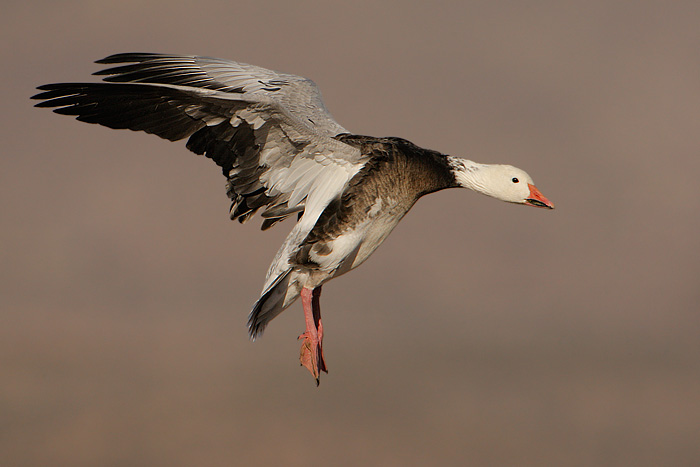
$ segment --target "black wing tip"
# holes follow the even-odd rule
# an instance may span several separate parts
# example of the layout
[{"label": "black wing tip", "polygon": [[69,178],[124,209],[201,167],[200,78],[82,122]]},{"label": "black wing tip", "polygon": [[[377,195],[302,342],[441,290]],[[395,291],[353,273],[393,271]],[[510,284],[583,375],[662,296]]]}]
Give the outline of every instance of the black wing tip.
[{"label": "black wing tip", "polygon": [[113,54],[101,59],[94,61],[98,64],[107,64],[126,63],[141,62],[161,58],[172,57],[172,55],[159,53],[130,52],[129,52],[125,53],[121,53]]},{"label": "black wing tip", "polygon": [[44,95],[50,92],[60,90],[66,87],[65,85],[70,83],[49,83],[51,84],[46,84],[36,87],[36,89],[43,92],[35,94],[36,95],[31,96],[31,99],[45,99]]},{"label": "black wing tip", "polygon": [[[48,108],[55,107],[55,105],[49,100],[43,100],[34,104],[34,107],[41,108]],[[43,99],[45,98],[41,97],[40,98],[41,94],[37,94],[37,95],[31,97],[31,99]]]},{"label": "black wing tip", "polygon": [[[128,53],[122,53],[114,54],[99,60],[96,60],[95,63],[100,64],[108,64],[141,63],[165,57],[169,57],[170,56],[165,54],[151,53],[132,52]],[[128,68],[134,65],[124,65],[126,66],[113,67],[95,71],[92,75],[96,76],[111,75],[118,74],[122,68]],[[108,81],[110,78],[106,78]]]},{"label": "black wing tip", "polygon": [[45,107],[46,100],[45,95],[49,90],[47,89],[43,86],[35,88],[37,89],[44,92],[37,93],[31,96],[30,99],[35,100],[42,100],[42,102],[35,103],[34,106],[37,107]]},{"label": "black wing tip", "polygon": [[54,99],[65,97],[78,92],[77,87],[85,86],[84,84],[76,83],[52,83],[39,86],[35,89],[42,91],[31,96],[30,99],[35,100],[42,100],[33,106],[37,107],[55,107]]},{"label": "black wing tip", "polygon": [[[36,87],[36,89],[44,91],[47,90],[52,90],[58,84],[56,83],[50,83],[52,84],[47,84],[41,85]],[[38,95],[36,95],[31,98],[36,98]]]}]

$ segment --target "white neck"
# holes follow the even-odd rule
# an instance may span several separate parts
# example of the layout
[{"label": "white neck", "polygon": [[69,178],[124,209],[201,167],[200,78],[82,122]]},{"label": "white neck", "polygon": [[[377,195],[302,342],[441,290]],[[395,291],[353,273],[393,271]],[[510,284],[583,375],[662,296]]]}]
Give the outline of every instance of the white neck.
[{"label": "white neck", "polygon": [[480,176],[483,169],[490,166],[490,164],[484,164],[461,158],[450,156],[448,156],[449,163],[453,170],[457,182],[459,186],[466,188],[485,194],[489,194],[483,182],[483,177]]}]

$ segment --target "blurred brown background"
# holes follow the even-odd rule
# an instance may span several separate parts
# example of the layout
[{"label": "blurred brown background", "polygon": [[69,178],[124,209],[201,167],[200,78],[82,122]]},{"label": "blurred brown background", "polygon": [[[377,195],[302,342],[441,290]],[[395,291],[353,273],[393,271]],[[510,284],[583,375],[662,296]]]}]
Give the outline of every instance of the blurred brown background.
[{"label": "blurred brown background", "polygon": [[[700,3],[647,1],[289,2],[4,1],[0,18],[2,81],[0,196],[2,207],[0,290],[0,465],[340,465],[568,465],[700,465],[700,239]],[[229,222],[223,178],[215,165],[157,137],[84,124],[31,106],[35,86],[51,82],[95,80],[92,61],[113,53],[139,51],[199,54],[233,59],[310,77],[318,83],[336,120],[355,133],[404,137],[422,146],[484,162],[510,163],[526,169],[558,208],[552,212],[510,205],[457,189],[423,198],[367,264],[323,289],[329,371],[318,390],[297,359],[303,320],[299,303],[275,320],[261,341],[249,342],[244,325],[271,258],[292,224],[288,222],[261,234],[258,219],[243,226]]]}]

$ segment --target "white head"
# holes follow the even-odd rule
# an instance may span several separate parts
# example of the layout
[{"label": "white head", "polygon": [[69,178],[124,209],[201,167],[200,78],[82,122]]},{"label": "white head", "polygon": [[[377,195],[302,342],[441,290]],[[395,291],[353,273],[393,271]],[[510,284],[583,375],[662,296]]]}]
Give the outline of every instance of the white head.
[{"label": "white head", "polygon": [[457,182],[461,186],[479,192],[503,201],[545,208],[553,209],[554,205],[536,188],[532,179],[525,171],[509,165],[491,164],[479,164],[468,160],[451,157],[450,163]]}]

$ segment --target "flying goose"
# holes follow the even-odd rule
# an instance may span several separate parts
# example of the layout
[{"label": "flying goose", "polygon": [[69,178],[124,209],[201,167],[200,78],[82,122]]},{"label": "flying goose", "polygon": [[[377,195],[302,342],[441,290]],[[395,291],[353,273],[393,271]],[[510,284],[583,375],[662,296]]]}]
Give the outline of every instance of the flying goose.
[{"label": "flying goose", "polygon": [[297,221],[270,265],[261,294],[248,318],[248,331],[253,340],[262,334],[268,323],[301,296],[306,325],[299,359],[319,384],[320,371],[327,371],[322,345],[323,333],[319,301],[323,283],[361,265],[374,251],[421,196],[453,186],[467,188],[507,202],[552,209],[554,205],[541,194],[526,171],[507,165],[483,164],[422,148],[402,138],[361,136],[347,131],[333,119],[322,101],[320,91],[311,80],[242,63],[207,57],[143,53],[114,54],[96,63],[115,65],[94,74],[106,76],[100,83],[62,83],[39,86],[38,107],[49,107],[59,114],[75,116],[79,121],[100,124],[113,129],[141,130],[172,141],[188,138],[185,147],[216,162],[227,179],[227,193],[231,200],[230,217],[243,223],[261,209],[263,231],[291,215]]}]

